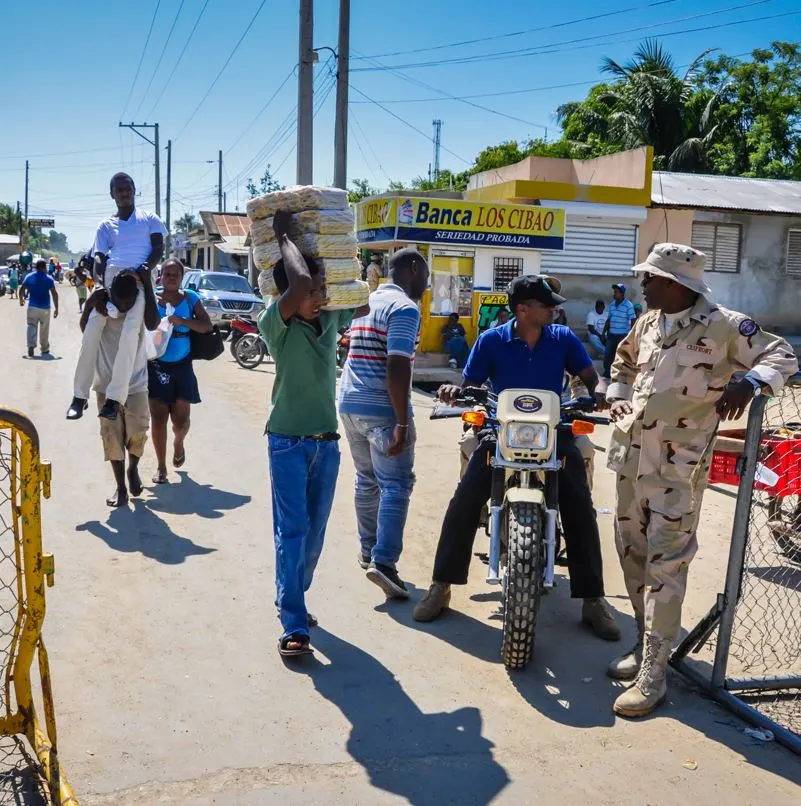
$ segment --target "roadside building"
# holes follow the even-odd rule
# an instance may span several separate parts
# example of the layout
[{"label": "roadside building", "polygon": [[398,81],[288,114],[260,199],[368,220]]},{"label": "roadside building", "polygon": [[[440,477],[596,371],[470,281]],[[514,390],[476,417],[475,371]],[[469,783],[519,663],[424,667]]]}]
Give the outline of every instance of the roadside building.
[{"label": "roadside building", "polygon": [[188,265],[196,269],[231,272],[246,275],[248,268],[248,258],[249,250],[245,243],[249,230],[249,221],[245,213],[223,213],[200,211],[202,225],[188,234],[188,247],[184,250],[189,259]]},{"label": "roadside building", "polygon": [[17,257],[22,248],[18,235],[0,233],[0,263],[5,264],[11,256]]},{"label": "roadside building", "polygon": [[653,205],[641,230],[639,257],[643,261],[654,242],[673,241],[689,244],[707,254],[705,280],[712,290],[714,300],[727,307],[747,312],[763,326],[788,336],[801,333],[801,182],[791,181],[659,172],[653,174],[652,197]]}]

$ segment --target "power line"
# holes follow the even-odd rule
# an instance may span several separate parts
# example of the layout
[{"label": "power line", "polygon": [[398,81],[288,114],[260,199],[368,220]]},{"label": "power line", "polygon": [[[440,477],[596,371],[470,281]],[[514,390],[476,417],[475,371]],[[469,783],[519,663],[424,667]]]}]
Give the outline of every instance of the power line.
[{"label": "power line", "polygon": [[510,38],[541,31],[550,30],[605,18],[677,2],[677,0],[658,0],[649,3],[594,15],[527,29],[473,39],[454,42],[437,45],[368,56],[360,56],[355,58],[361,59],[386,58],[452,48],[466,45],[479,44],[489,41]]},{"label": "power line", "polygon": [[[408,76],[391,66],[384,65],[376,60],[372,59],[370,61],[391,73],[410,83],[438,93],[444,97],[449,99],[458,101],[474,108],[494,114],[498,116],[502,117],[547,131],[549,127],[547,125],[536,123],[505,113],[499,111],[464,98],[457,97],[452,94],[424,82]],[[760,0],[760,2],[766,2],[769,0]]]},{"label": "power line", "polygon": [[[404,125],[421,135],[430,143],[431,137],[427,134],[387,108],[351,84],[350,87],[352,90],[368,100]],[[443,145],[442,149],[466,164],[471,165],[472,161],[468,160],[452,151]]]},{"label": "power line", "polygon": [[161,0],[157,0],[156,6],[153,15],[145,42],[141,53],[138,65],[121,114],[120,119],[124,117],[128,104],[129,103],[135,86],[138,79],[144,58],[152,33],[160,5]]},{"label": "power line", "polygon": [[186,0],[182,0],[174,17],[166,39],[163,46],[146,88],[132,117],[137,118],[140,109],[152,85],[166,51],[184,4]]},{"label": "power line", "polygon": [[167,79],[157,97],[150,111],[147,116],[148,119],[153,117],[153,114],[170,83],[191,41],[207,7],[209,4],[210,0],[205,0],[204,4],[200,11],[179,55]]},{"label": "power line", "polygon": [[[631,39],[617,40],[613,38],[619,34],[635,33],[667,25],[698,19],[773,2],[775,0],[753,0],[747,3],[666,21],[653,23],[619,31],[582,37],[539,45],[531,48],[500,51],[442,60],[391,65],[395,69],[406,69],[426,67],[436,67],[454,64],[468,64],[550,54],[577,49],[574,47],[561,47],[567,45],[579,45],[581,50],[586,48],[589,40],[610,40],[602,44],[621,43],[632,41]],[[796,12],[785,13],[751,18],[693,29],[657,34],[661,37],[671,36],[726,27],[796,14]],[[351,72],[372,72],[385,69],[384,67],[351,68]],[[595,42],[594,46],[603,42]]]},{"label": "power line", "polygon": [[250,123],[231,146],[224,152],[226,157],[246,135],[261,117],[273,101],[295,73],[297,66],[296,64],[264,105],[258,112]]},{"label": "power line", "polygon": [[361,124],[358,118],[353,110],[350,111],[350,116],[358,129],[368,149],[375,159],[380,172],[384,175],[387,180],[391,182],[392,180],[383,167],[382,163],[372,146],[370,139]]},{"label": "power line", "polygon": [[183,126],[176,137],[172,138],[173,143],[177,141],[186,129],[197,113],[209,95],[236,53],[266,4],[266,0],[262,0],[253,16],[220,70]]}]

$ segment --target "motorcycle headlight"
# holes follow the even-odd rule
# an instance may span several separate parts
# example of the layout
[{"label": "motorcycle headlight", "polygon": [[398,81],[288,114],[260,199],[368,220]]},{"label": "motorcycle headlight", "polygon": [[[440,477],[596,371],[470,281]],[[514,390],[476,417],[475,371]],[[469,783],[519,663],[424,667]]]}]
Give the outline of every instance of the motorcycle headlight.
[{"label": "motorcycle headlight", "polygon": [[548,443],[548,426],[544,424],[519,423],[512,422],[507,425],[506,434],[506,439],[507,447],[518,450],[526,449],[529,450],[542,450],[546,448]]}]

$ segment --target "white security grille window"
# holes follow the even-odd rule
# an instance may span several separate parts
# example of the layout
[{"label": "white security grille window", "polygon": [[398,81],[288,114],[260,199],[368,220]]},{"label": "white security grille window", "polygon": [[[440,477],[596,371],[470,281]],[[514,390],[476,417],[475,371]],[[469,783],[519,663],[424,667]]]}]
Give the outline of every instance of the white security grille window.
[{"label": "white security grille window", "polygon": [[512,257],[494,257],[493,274],[493,290],[497,292],[505,292],[510,282],[523,273],[523,259]]},{"label": "white security grille window", "polygon": [[704,253],[707,257],[705,271],[725,272],[734,273],[739,272],[741,230],[738,224],[720,224],[705,222],[694,222],[692,228],[692,246]]},{"label": "white security grille window", "polygon": [[801,276],[801,229],[789,229],[787,238],[786,261],[786,273]]}]

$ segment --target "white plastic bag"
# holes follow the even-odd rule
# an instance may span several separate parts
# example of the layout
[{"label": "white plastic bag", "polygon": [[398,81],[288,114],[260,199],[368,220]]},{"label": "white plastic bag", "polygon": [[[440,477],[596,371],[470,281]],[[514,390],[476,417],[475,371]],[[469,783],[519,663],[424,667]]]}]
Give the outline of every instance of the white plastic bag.
[{"label": "white plastic bag", "polygon": [[174,315],[174,307],[167,303],[166,310],[166,314],[161,320],[157,329],[153,331],[145,329],[145,348],[147,360],[154,360],[162,357],[166,351],[173,331],[173,324],[169,321],[170,317]]}]

